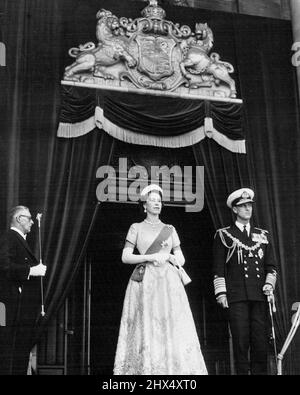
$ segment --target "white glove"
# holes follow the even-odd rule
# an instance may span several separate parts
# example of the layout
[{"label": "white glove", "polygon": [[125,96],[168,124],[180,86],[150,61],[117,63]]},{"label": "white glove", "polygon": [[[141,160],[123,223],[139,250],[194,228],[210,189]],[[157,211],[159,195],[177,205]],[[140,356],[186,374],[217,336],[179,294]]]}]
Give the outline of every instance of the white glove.
[{"label": "white glove", "polygon": [[156,253],[151,255],[151,259],[154,265],[157,266],[163,265],[169,258],[169,254],[165,253]]},{"label": "white glove", "polygon": [[270,284],[265,284],[262,289],[264,294],[267,296],[271,296],[273,293],[273,286]]},{"label": "white glove", "polygon": [[37,265],[30,268],[29,276],[45,276],[46,272],[47,266],[41,263]]},{"label": "white glove", "polygon": [[227,296],[223,294],[221,295],[219,295],[216,299],[218,304],[222,306],[224,308],[228,308],[228,305]]}]

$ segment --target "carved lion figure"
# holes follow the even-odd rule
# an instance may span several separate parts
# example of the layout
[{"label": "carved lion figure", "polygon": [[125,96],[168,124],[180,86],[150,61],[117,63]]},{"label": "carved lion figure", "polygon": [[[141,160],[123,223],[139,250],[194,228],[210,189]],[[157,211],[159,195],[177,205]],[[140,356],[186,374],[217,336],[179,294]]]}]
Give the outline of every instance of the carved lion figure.
[{"label": "carved lion figure", "polygon": [[79,46],[79,48],[71,48],[69,51],[69,55],[76,58],[74,62],[65,68],[64,78],[70,80],[80,80],[80,76],[76,75],[76,73],[84,71],[92,71],[93,75],[107,79],[114,79],[115,77],[106,72],[106,68],[122,61],[126,61],[129,67],[133,67],[136,65],[136,61],[130,54],[128,50],[129,42],[128,38],[123,33],[118,18],[109,11],[104,9],[101,9],[96,16],[98,20],[96,28],[96,35],[98,42],[97,46],[91,42]]},{"label": "carved lion figure", "polygon": [[195,31],[194,35],[183,41],[181,45],[184,56],[183,60],[180,64],[180,68],[183,75],[189,80],[192,78],[191,74],[197,75],[212,76],[217,85],[222,81],[230,87],[230,97],[236,97],[236,92],[235,81],[228,75],[234,71],[233,66],[229,63],[220,60],[220,56],[216,53],[208,54],[213,46],[213,35],[212,30],[208,27],[207,23],[197,23],[195,26]]}]

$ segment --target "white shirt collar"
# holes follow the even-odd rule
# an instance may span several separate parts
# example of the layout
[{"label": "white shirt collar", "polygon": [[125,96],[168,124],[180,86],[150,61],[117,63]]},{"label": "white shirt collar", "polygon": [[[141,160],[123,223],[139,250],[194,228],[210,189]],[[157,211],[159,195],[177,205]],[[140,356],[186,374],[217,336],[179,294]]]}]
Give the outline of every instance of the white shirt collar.
[{"label": "white shirt collar", "polygon": [[9,228],[15,231],[21,235],[24,239],[25,241],[26,239],[26,235],[17,228],[12,226],[13,227]]},{"label": "white shirt collar", "polygon": [[[241,223],[237,221],[236,220],[235,224],[241,231],[242,233],[244,229],[244,224]],[[250,231],[250,223],[248,223],[247,225],[246,223],[246,229],[249,237]]]}]

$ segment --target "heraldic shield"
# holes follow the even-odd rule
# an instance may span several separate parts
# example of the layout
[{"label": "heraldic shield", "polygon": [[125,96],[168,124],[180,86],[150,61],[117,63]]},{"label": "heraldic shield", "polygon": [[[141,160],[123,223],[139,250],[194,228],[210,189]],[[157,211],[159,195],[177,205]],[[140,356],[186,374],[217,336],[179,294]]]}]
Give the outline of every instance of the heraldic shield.
[{"label": "heraldic shield", "polygon": [[172,65],[172,60],[173,50],[176,44],[175,40],[171,38],[164,37],[151,35],[141,35],[136,37],[136,41],[138,45],[139,52],[138,61],[138,70],[142,73],[148,75],[152,80],[156,81],[160,80],[165,77],[171,76],[174,72],[174,69]]}]

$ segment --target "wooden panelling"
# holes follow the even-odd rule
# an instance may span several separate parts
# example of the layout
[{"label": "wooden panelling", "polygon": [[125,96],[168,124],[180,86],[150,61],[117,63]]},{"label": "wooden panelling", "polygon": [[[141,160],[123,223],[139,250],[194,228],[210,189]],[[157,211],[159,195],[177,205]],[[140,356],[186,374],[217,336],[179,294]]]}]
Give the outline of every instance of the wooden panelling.
[{"label": "wooden panelling", "polygon": [[[250,15],[282,19],[291,19],[289,0],[186,0],[181,2],[182,5],[187,5],[192,8],[200,8],[219,11],[238,13]],[[158,0],[160,5],[179,5],[178,0]],[[145,4],[148,1],[142,0]]]},{"label": "wooden panelling", "polygon": [[289,0],[281,0],[281,19],[291,19],[291,15],[290,4]]},{"label": "wooden panelling", "polygon": [[258,0],[239,0],[239,12],[242,14],[252,15],[259,16],[275,18],[280,18],[281,16],[281,0],[270,0],[266,1]]},{"label": "wooden panelling", "polygon": [[236,0],[188,0],[190,7],[194,7],[207,9],[212,10],[230,12],[237,12],[237,4]]},{"label": "wooden panelling", "polygon": [[223,0],[189,0],[190,7],[195,7],[221,11],[236,12],[249,15],[258,16],[268,17],[280,19],[291,19],[290,11],[289,0]]},{"label": "wooden panelling", "polygon": [[[38,345],[38,370],[40,370],[40,374],[47,374],[47,368],[50,371],[59,369],[64,370],[64,309],[64,305],[57,314],[55,318],[51,320]],[[56,372],[51,374],[57,374]]]}]

